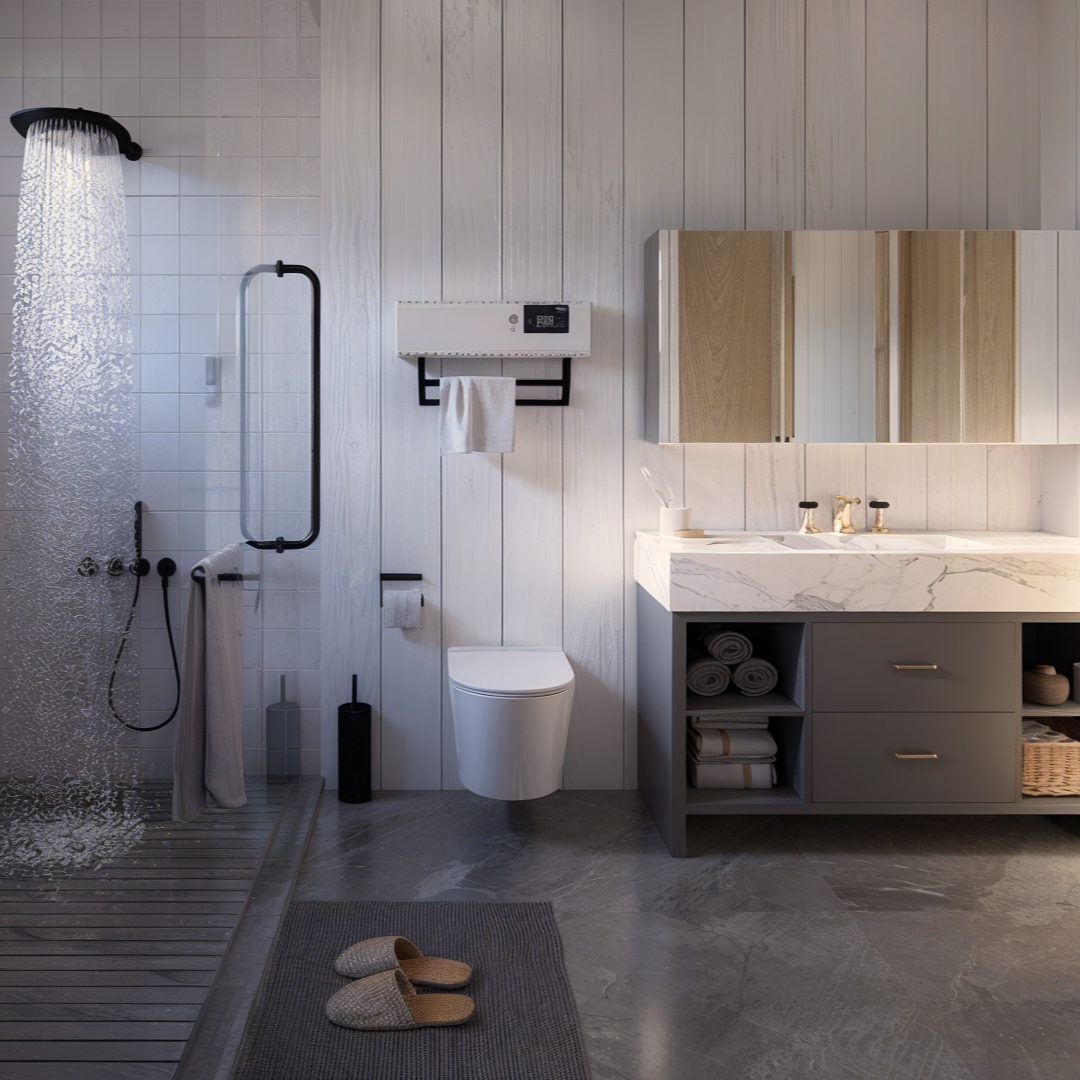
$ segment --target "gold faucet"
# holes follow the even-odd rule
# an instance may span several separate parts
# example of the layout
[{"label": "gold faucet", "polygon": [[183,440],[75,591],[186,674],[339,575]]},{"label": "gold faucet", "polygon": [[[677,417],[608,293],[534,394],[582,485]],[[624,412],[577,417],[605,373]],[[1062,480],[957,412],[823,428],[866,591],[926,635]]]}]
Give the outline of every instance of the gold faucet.
[{"label": "gold faucet", "polygon": [[851,497],[840,495],[833,496],[837,501],[837,508],[834,518],[832,532],[837,533],[855,533],[851,520],[851,506],[861,504],[861,499],[857,497]]}]

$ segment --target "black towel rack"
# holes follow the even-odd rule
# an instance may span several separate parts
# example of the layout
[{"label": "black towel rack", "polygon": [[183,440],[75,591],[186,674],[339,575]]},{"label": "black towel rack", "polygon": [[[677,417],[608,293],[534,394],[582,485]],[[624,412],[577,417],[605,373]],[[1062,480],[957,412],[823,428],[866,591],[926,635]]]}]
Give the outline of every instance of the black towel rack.
[{"label": "black towel rack", "polygon": [[[197,564],[191,571],[190,575],[193,580],[205,587],[206,581],[206,573],[204,568]],[[217,581],[244,581],[244,574],[237,572],[230,573],[221,573],[215,576]]]},{"label": "black towel rack", "polygon": [[[287,550],[307,547],[318,538],[320,526],[320,366],[321,312],[321,290],[319,278],[311,268],[298,264],[285,264],[279,259],[275,264],[262,264],[253,267],[244,274],[239,289],[239,350],[241,417],[240,463],[241,485],[240,528],[247,544],[255,549],[272,550],[281,553]],[[310,513],[308,534],[301,539],[289,541],[280,535],[272,540],[255,539],[248,530],[248,411],[247,293],[253,279],[263,273],[273,273],[278,279],[288,274],[303,275],[310,282],[312,294],[311,329],[310,343],[311,383]]]},{"label": "black towel rack", "polygon": [[[569,405],[571,381],[571,358],[565,356],[562,360],[562,379],[515,379],[517,386],[543,386],[560,388],[562,395],[558,398],[517,398],[515,404],[519,406],[528,405],[563,407]],[[426,392],[428,387],[439,387],[439,379],[427,379],[426,374],[426,357],[417,356],[418,397],[420,405],[437,407],[439,403],[438,399],[429,399]]]}]

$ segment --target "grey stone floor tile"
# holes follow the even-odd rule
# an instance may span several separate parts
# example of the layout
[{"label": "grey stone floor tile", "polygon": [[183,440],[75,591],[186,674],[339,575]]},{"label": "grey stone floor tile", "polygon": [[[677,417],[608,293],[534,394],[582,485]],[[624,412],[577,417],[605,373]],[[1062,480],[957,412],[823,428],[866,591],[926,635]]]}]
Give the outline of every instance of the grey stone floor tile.
[{"label": "grey stone floor tile", "polygon": [[563,792],[516,807],[493,803],[466,792],[441,792],[422,800],[384,795],[361,807],[330,803],[318,825],[297,891],[298,899],[328,898],[347,888],[362,889],[367,899],[547,900],[559,910],[844,910],[844,906],[813,868],[777,819],[768,817],[718,818],[696,836],[701,858],[671,860],[636,793],[602,793],[620,797],[600,805],[575,793]]},{"label": "grey stone floor tile", "polygon": [[1080,912],[1080,876],[1076,872],[1080,840],[1041,817],[978,817],[856,816],[784,819],[803,854],[850,910],[917,910],[1025,911],[1034,919],[1070,911]]},{"label": "grey stone floor tile", "polygon": [[1036,1063],[1028,1062],[997,1062],[971,1065],[971,1070],[975,1080],[1075,1080],[1080,1074],[1080,1064],[1073,1058]]},{"label": "grey stone floor tile", "polygon": [[1013,1064],[1060,1069],[1064,1061],[1072,1062],[1072,1077],[1080,1077],[1080,1002],[1043,1001],[1014,1003],[994,1002],[967,1004],[944,1002],[927,1006],[934,1028],[968,1064]]},{"label": "grey stone floor tile", "polygon": [[1066,913],[1033,925],[1022,912],[1015,915],[947,911],[915,912],[853,912],[857,925],[917,1000],[949,1001],[958,1003],[1080,1001],[1080,914]]},{"label": "grey stone floor tile", "polygon": [[640,1078],[722,1077],[726,1080],[821,1077],[831,1080],[971,1080],[970,1070],[926,1021],[917,1005],[846,914],[739,913],[694,919],[653,912],[613,914],[567,914],[560,917],[560,931],[592,1061],[599,1064],[598,1077]]},{"label": "grey stone floor tile", "polygon": [[863,816],[802,818],[758,816],[694,819],[688,832],[692,859],[670,859],[637,792],[562,792],[530,803],[499,804],[462,791],[377,794],[373,802],[353,807],[326,797],[295,895],[302,899],[550,901],[554,904],[595,1080],[1080,1080],[1080,837],[1040,818]]}]

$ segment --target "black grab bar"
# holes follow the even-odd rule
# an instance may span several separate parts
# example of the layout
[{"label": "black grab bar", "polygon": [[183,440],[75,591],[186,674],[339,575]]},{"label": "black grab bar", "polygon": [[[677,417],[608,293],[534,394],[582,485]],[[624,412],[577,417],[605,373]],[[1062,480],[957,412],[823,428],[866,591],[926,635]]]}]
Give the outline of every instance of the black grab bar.
[{"label": "black grab bar", "polygon": [[[275,264],[261,264],[253,267],[244,274],[239,289],[239,350],[241,416],[240,463],[241,495],[240,526],[246,543],[253,548],[281,552],[308,547],[318,538],[320,525],[320,348],[321,326],[321,289],[318,275],[309,267],[298,264],[285,264],[279,259]],[[258,540],[248,531],[248,452],[247,445],[248,423],[247,384],[248,374],[247,331],[247,293],[253,278],[264,273],[272,273],[280,279],[287,274],[299,274],[309,279],[312,291],[311,340],[311,491],[310,526],[307,536],[298,540],[288,540],[281,536],[271,540]]]}]

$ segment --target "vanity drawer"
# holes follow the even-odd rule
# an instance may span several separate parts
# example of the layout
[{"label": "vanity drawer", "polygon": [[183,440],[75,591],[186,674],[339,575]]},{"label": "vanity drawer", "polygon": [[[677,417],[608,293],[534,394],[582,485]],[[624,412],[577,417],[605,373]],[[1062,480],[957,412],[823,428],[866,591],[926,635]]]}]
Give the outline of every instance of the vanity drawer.
[{"label": "vanity drawer", "polygon": [[911,711],[964,712],[1012,711],[1016,706],[1018,683],[1014,625],[1006,623],[920,623],[833,623],[817,625],[814,630],[813,690],[815,711],[842,712],[871,709],[875,712]]},{"label": "vanity drawer", "polygon": [[[1017,796],[1018,722],[1014,715],[968,713],[960,715],[911,714],[815,713],[813,719],[813,802],[917,803],[1014,802]],[[901,757],[896,755],[934,754],[935,758]]]}]

